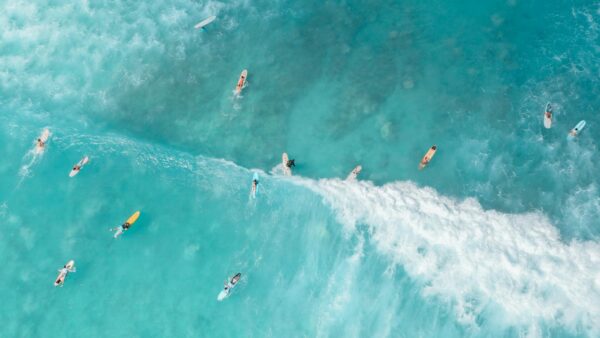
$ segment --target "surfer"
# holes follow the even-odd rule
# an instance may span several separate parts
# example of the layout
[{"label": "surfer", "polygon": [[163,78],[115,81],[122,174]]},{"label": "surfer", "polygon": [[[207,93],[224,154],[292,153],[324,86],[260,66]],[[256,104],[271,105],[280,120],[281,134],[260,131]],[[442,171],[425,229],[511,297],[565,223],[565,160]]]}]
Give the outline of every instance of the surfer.
[{"label": "surfer", "polygon": [[545,116],[548,119],[552,119],[552,108],[550,104],[548,103],[546,107]]},{"label": "surfer", "polygon": [[437,146],[435,146],[435,145],[431,147],[429,152],[423,157],[420,163],[423,167],[427,165],[430,161],[431,160],[431,156],[430,153],[433,152],[434,154],[435,150],[436,152]]},{"label": "surfer", "polygon": [[355,180],[360,172],[361,172],[363,166],[359,165],[355,167],[347,177],[346,180]]},{"label": "surfer", "polygon": [[232,277],[230,281],[227,281],[227,279],[224,283],[224,290],[227,291],[235,286],[240,279],[241,277],[241,273],[237,273],[236,275]]},{"label": "surfer", "polygon": [[238,82],[236,86],[235,92],[236,94],[240,94],[243,88],[245,87],[247,74],[247,70],[243,70],[239,78]]},{"label": "surfer", "polygon": [[72,170],[75,171],[79,171],[81,168],[81,166],[79,165],[75,165]]},{"label": "surfer", "polygon": [[37,144],[38,148],[43,149],[45,145],[45,144],[39,137],[37,140]]},{"label": "surfer", "polygon": [[131,224],[127,222],[126,222],[121,225],[110,230],[112,231],[116,231],[114,238],[116,238],[124,232],[128,230],[130,228]]},{"label": "surfer", "polygon": [[286,166],[286,167],[292,169],[290,168],[295,167],[295,159],[291,159],[287,161]]},{"label": "surfer", "polygon": [[256,179],[253,179],[252,184],[252,192],[255,193],[258,185],[259,183],[260,182]]},{"label": "surfer", "polygon": [[242,88],[245,82],[246,77],[242,74],[239,79],[239,80],[237,84],[238,91]]},{"label": "surfer", "polygon": [[56,280],[55,282],[55,286],[61,285],[61,287],[64,283],[65,279],[69,272],[76,272],[76,271],[75,267],[69,267],[66,265],[64,265],[63,268],[59,269],[59,275]]},{"label": "surfer", "polygon": [[578,133],[578,128],[573,128],[570,132],[569,134],[573,137],[576,137]]}]

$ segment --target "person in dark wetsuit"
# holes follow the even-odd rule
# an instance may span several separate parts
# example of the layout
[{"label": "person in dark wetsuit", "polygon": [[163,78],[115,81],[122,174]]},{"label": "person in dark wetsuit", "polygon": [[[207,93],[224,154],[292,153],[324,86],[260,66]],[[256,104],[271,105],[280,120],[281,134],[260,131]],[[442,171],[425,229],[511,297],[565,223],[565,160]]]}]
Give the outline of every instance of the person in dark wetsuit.
[{"label": "person in dark wetsuit", "polygon": [[241,277],[241,273],[237,273],[236,275],[232,277],[230,281],[225,281],[224,286],[224,290],[228,290],[227,291],[235,286],[240,279]]},{"label": "person in dark wetsuit", "polygon": [[291,159],[287,161],[286,166],[291,169],[293,167],[295,167],[295,159]]}]

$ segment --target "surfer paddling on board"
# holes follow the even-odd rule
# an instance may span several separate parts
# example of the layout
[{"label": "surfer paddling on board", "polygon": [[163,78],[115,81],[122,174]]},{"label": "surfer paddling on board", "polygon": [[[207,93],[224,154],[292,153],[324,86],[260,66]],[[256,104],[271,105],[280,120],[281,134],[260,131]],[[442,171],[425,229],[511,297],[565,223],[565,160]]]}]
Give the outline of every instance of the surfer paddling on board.
[{"label": "surfer paddling on board", "polygon": [[238,273],[229,280],[231,281],[227,281],[227,279],[224,283],[224,290],[227,291],[235,286],[240,279],[241,277],[241,273]]},{"label": "surfer paddling on board", "polygon": [[576,127],[572,129],[569,133],[572,137],[576,137],[577,136],[579,131],[577,127]]},{"label": "surfer paddling on board", "polygon": [[235,89],[235,94],[238,95],[239,95],[246,84],[247,74],[248,73],[246,69],[244,69],[240,75],[238,82]]},{"label": "surfer paddling on board", "polygon": [[546,106],[544,114],[543,122],[544,128],[548,129],[552,127],[552,108],[550,103],[549,102]]},{"label": "surfer paddling on board", "polygon": [[133,215],[128,218],[122,225],[114,228],[108,229],[111,231],[116,231],[114,238],[116,238],[129,229],[132,225],[132,224],[136,222],[140,215],[140,211],[136,211]]},{"label": "surfer paddling on board", "polygon": [[69,272],[76,272],[76,268],[74,267],[74,263],[69,262],[60,269],[58,270],[59,274],[54,284],[56,286],[63,286],[64,284],[65,279]]},{"label": "surfer paddling on board", "polygon": [[41,149],[43,149],[45,145],[45,144],[39,137],[37,140],[37,147]]},{"label": "surfer paddling on board", "polygon": [[361,171],[362,170],[362,166],[361,165],[357,165],[351,172],[347,177],[346,180],[356,180],[358,175]]},{"label": "surfer paddling on board", "polygon": [[419,170],[421,170],[427,166],[435,154],[437,150],[437,146],[435,145],[433,145],[423,157],[419,164]]}]

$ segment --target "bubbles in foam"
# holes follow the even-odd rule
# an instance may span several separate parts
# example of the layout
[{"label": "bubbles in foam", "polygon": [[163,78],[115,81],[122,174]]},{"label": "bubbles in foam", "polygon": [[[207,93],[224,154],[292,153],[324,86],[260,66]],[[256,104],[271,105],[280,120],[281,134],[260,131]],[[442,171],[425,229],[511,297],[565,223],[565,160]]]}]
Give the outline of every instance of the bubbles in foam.
[{"label": "bubbles in foam", "polygon": [[600,333],[600,245],[596,242],[575,240],[565,244],[561,239],[558,230],[541,213],[509,214],[483,209],[475,199],[468,199],[461,202],[440,195],[431,188],[420,188],[411,183],[393,183],[378,187],[368,182],[352,183],[333,180],[308,181],[303,179],[302,183],[322,195],[325,201],[333,207],[346,230],[353,233],[357,224],[367,224],[372,234],[372,240],[379,251],[404,268],[411,277],[423,283],[422,294],[427,297],[435,297],[445,301],[454,308],[457,319],[464,324],[477,327],[479,317],[486,311],[503,314],[497,316],[508,325],[525,328],[528,334],[536,335],[540,325],[562,326],[573,332]]}]

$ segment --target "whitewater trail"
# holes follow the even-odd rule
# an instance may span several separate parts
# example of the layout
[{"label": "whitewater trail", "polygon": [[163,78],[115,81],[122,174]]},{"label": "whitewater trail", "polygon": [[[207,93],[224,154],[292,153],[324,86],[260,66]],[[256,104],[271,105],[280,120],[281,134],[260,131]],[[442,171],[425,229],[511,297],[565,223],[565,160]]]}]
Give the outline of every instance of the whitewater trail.
[{"label": "whitewater trail", "polygon": [[422,283],[422,294],[426,297],[436,297],[452,305],[459,322],[477,328],[477,319],[485,310],[502,311],[497,317],[511,326],[525,327],[532,336],[541,336],[541,324],[561,325],[573,332],[585,332],[594,336],[600,332],[600,244],[592,241],[579,241],[563,242],[557,230],[542,213],[508,214],[483,209],[475,199],[459,201],[441,195],[431,188],[421,188],[410,182],[397,182],[378,187],[369,182],[344,182],[337,179],[324,179],[319,181],[301,180],[302,184],[321,195],[326,203],[334,209],[347,234],[355,233],[359,224],[367,226],[374,246],[394,263],[401,265],[411,277]]}]

